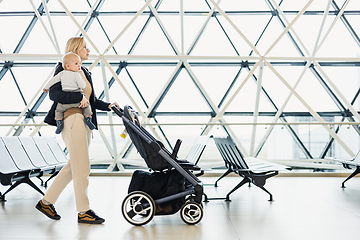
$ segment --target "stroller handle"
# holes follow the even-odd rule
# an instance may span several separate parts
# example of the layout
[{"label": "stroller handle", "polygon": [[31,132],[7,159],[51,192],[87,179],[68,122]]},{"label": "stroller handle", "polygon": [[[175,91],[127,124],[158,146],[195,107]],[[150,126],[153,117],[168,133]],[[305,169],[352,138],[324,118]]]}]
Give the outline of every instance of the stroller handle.
[{"label": "stroller handle", "polygon": [[113,105],[112,107],[111,105],[111,109],[119,116],[121,117],[125,114],[124,113],[123,109],[119,108],[117,108],[117,107]]}]

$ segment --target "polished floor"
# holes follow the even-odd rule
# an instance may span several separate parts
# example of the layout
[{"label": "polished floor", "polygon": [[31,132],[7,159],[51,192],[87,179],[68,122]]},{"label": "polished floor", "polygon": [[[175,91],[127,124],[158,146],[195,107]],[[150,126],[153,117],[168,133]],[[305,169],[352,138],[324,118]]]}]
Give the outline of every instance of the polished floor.
[{"label": "polished floor", "polygon": [[[360,235],[360,178],[355,178],[349,181],[346,189],[340,188],[343,177],[276,177],[269,180],[266,185],[267,189],[273,193],[274,201],[269,203],[267,194],[258,188],[245,186],[236,191],[231,197],[232,201],[215,200],[204,204],[204,217],[200,223],[193,226],[183,223],[178,213],[173,215],[163,216],[155,216],[151,222],[141,227],[136,227],[127,223],[120,212],[120,206],[127,192],[130,177],[104,177],[95,176],[90,178],[90,185],[89,194],[92,208],[107,221],[101,225],[78,224],[74,201],[72,184],[67,187],[55,205],[58,212],[63,218],[59,221],[52,221],[33,208],[41,196],[28,186],[24,184],[13,191],[7,197],[7,201],[0,203],[0,240],[27,239],[61,239],[65,240],[80,239],[115,239],[130,240],[153,239],[167,239],[176,240],[180,239],[199,240],[204,239],[239,240],[258,240],[262,239],[271,240],[297,240],[312,239],[321,240],[358,239]],[[223,197],[241,179],[238,177],[228,177],[220,181],[219,187],[205,186],[205,191],[209,197]],[[213,183],[216,178],[203,176],[202,181],[206,183]],[[4,191],[4,187],[0,186],[0,191]]]}]

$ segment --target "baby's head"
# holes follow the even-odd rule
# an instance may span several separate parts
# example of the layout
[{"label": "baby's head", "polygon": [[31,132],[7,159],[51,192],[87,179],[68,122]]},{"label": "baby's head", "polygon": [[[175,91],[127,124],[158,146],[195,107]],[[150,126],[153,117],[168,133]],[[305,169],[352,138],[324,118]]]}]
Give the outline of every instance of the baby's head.
[{"label": "baby's head", "polygon": [[62,61],[62,65],[64,69],[69,71],[73,71],[75,72],[80,70],[81,66],[81,58],[76,54],[72,52],[67,52],[63,57]]}]

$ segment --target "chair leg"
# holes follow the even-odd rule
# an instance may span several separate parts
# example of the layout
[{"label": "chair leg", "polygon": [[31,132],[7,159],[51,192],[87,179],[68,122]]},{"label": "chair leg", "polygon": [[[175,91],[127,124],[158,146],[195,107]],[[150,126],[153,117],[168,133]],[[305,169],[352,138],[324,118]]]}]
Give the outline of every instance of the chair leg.
[{"label": "chair leg", "polygon": [[344,184],[346,184],[344,183],[358,174],[360,173],[360,167],[358,166],[357,166],[355,171],[350,175],[342,182],[342,186],[340,187],[345,188],[346,188]]},{"label": "chair leg", "polygon": [[22,181],[18,181],[16,182],[14,183],[16,184],[12,184],[9,189],[5,192],[3,193],[1,197],[2,201],[6,201],[5,199],[5,195],[11,191],[15,188],[22,183],[23,183]]},{"label": "chair leg", "polygon": [[27,178],[22,182],[26,183],[39,192],[40,194],[45,195],[42,190],[41,190],[28,178]]},{"label": "chair leg", "polygon": [[0,202],[6,202],[5,197],[0,191]]},{"label": "chair leg", "polygon": [[269,201],[273,202],[271,201],[273,201],[273,197],[271,193],[266,189],[262,186],[263,187],[258,187],[260,188],[264,191],[270,195],[270,197]]},{"label": "chair leg", "polygon": [[43,186],[44,184],[44,182],[42,178],[40,177],[42,176],[37,176],[37,177],[41,182],[41,184],[39,185]]},{"label": "chair leg", "polygon": [[209,202],[208,196],[204,193],[203,194],[204,198],[204,202]]},{"label": "chair leg", "polygon": [[216,186],[214,187],[218,187],[217,182],[218,184],[219,179],[220,180],[232,172],[234,171],[231,169],[229,169],[219,177],[216,181],[214,185]]},{"label": "chair leg", "polygon": [[11,185],[11,187],[3,194],[2,194],[0,199],[3,201],[5,201],[5,195],[11,191],[19,185],[23,183],[25,183],[29,185],[40,193],[40,194],[45,195],[29,178],[26,178],[21,181],[16,181],[15,184]]},{"label": "chair leg", "polygon": [[54,173],[45,181],[44,187],[46,188],[47,187],[47,183],[59,173],[59,171],[58,171]]},{"label": "chair leg", "polygon": [[226,200],[224,201],[231,201],[230,198],[230,194],[231,194],[245,184],[251,182],[251,180],[249,178],[245,177],[244,177],[242,181],[236,186],[226,195]]}]

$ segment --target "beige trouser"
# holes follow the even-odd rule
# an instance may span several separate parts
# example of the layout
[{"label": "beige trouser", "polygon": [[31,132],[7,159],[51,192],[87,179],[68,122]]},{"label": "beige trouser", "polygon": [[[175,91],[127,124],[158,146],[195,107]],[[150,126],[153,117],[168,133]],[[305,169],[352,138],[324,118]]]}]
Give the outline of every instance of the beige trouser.
[{"label": "beige trouser", "polygon": [[53,204],[54,204],[65,187],[73,180],[76,203],[77,211],[80,212],[84,212],[90,209],[87,192],[89,180],[90,168],[90,164],[88,151],[88,147],[90,143],[91,135],[91,130],[84,124],[84,117],[82,114],[76,113],[64,120],[64,128],[62,131],[62,138],[68,150],[70,158],[66,166],[64,166],[54,180],[44,197],[45,200]]}]

